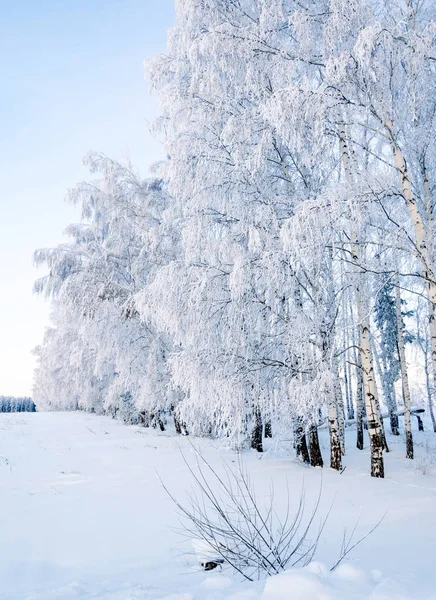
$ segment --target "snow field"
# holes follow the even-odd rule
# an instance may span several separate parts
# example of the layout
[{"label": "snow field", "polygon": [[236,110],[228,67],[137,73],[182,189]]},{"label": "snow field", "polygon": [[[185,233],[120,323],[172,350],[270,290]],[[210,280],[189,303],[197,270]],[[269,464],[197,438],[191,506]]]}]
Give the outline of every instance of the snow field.
[{"label": "snow field", "polygon": [[[287,485],[291,491],[291,503],[297,504],[303,482],[309,511],[322,485],[320,519],[332,508],[314,563],[303,569],[295,569],[264,581],[246,583],[228,569],[205,573],[198,567],[191,540],[178,535],[179,518],[170,499],[160,485],[157,473],[182,502],[193,485],[180,452],[194,462],[194,453],[187,438],[122,424],[108,418],[79,413],[25,413],[0,415],[0,599],[5,600],[65,600],[79,598],[105,600],[429,600],[436,599],[433,589],[435,563],[434,544],[436,537],[436,476],[430,459],[436,436],[430,432],[416,435],[417,461],[406,463],[402,438],[388,438],[392,450],[386,457],[386,480],[373,480],[368,474],[369,451],[357,452],[352,447],[353,431],[348,432],[346,470],[341,474],[325,469],[306,469],[293,458],[292,449],[274,443],[264,456],[250,451],[243,458],[260,500],[268,498],[273,484],[277,510],[284,510]],[[328,570],[338,559],[344,527],[351,531],[360,515],[355,537],[363,535],[386,513],[382,524],[332,574]],[[213,467],[222,469],[222,461],[237,461],[235,454],[208,440],[193,440]],[[327,460],[327,438],[322,440],[324,456]]]}]

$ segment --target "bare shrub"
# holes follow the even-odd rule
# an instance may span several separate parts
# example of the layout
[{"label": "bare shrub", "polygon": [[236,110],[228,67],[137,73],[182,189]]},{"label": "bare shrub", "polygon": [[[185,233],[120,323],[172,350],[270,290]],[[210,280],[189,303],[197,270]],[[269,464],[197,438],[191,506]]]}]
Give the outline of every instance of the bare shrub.
[{"label": "bare shrub", "polygon": [[311,508],[307,510],[304,486],[300,489],[298,504],[294,512],[290,511],[290,490],[287,484],[287,509],[282,519],[275,511],[274,490],[271,486],[267,501],[260,501],[241,460],[231,467],[224,462],[224,476],[220,475],[199,452],[195,449],[195,466],[191,466],[183,455],[183,459],[195,483],[196,489],[190,493],[188,505],[183,507],[163,483],[164,488],[180,511],[182,519],[182,533],[190,538],[202,540],[209,554],[206,558],[211,562],[228,564],[248,580],[276,574],[291,566],[306,566],[313,559],[327,516],[316,520],[321,496],[321,486],[316,500]]},{"label": "bare shrub", "polygon": [[[249,581],[277,574],[289,567],[306,567],[314,558],[321,535],[331,511],[331,505],[325,516],[318,518],[322,489],[322,479],[316,499],[308,509],[304,486],[300,489],[296,508],[291,511],[290,492],[288,482],[286,486],[286,508],[282,518],[275,508],[274,487],[270,485],[270,492],[266,499],[260,500],[257,495],[240,456],[235,464],[231,465],[223,461],[224,472],[221,476],[191,443],[195,456],[195,463],[192,467],[181,452],[182,457],[194,482],[194,490],[189,494],[187,506],[183,506],[160,479],[162,486],[179,510],[182,527],[179,533],[191,539],[196,550],[202,553],[201,564],[206,571],[224,564],[229,565]],[[385,518],[386,514],[361,537],[357,537],[357,530],[360,520],[360,514],[351,530],[344,528],[342,544],[336,561],[330,570],[334,570],[350,553],[376,530]]]}]

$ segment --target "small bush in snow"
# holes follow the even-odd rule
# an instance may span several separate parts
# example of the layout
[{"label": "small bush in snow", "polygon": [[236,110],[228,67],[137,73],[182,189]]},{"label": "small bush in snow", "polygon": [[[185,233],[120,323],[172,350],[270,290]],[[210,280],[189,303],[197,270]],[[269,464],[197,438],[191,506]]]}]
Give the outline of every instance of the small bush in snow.
[{"label": "small bush in snow", "polygon": [[220,475],[200,453],[196,452],[196,463],[194,468],[183,458],[196,484],[196,490],[191,493],[189,505],[185,507],[164,487],[182,514],[183,534],[194,539],[194,548],[201,551],[200,564],[212,562],[228,564],[248,580],[276,574],[291,566],[305,566],[312,561],[326,518],[316,524],[321,490],[313,506],[307,511],[304,488],[300,490],[296,509],[291,512],[288,487],[287,511],[282,519],[275,510],[274,493],[272,489],[266,501],[260,501],[240,459],[233,468],[225,464],[224,475]]}]

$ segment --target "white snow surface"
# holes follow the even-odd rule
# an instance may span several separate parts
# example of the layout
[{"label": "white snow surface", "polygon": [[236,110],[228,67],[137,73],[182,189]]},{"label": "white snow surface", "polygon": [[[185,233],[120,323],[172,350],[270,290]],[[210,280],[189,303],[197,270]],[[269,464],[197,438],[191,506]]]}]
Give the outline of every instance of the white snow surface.
[{"label": "white snow surface", "polygon": [[[195,454],[187,439],[169,432],[158,432],[83,413],[22,413],[0,414],[0,599],[5,600],[227,600],[435,600],[436,475],[430,463],[425,475],[415,465],[428,464],[428,445],[436,443],[436,435],[430,432],[415,433],[417,458],[413,463],[404,458],[404,439],[389,437],[391,452],[386,455],[386,480],[370,479],[368,450],[353,450],[354,431],[348,432],[348,453],[343,462],[348,466],[343,473],[307,468],[298,463],[285,443],[272,445],[263,455],[248,451],[244,460],[259,496],[268,496],[273,482],[278,511],[286,496],[286,484],[291,488],[291,501],[297,503],[303,479],[309,505],[317,495],[322,481],[321,518],[334,503],[314,562],[305,568],[293,569],[264,581],[244,582],[229,569],[204,572],[199,568],[191,540],[178,535],[179,518],[156,473],[182,502],[192,483],[180,451],[190,460]],[[388,511],[381,525],[333,572],[328,571],[338,558],[345,525],[351,530],[360,514],[357,535],[364,534]],[[194,440],[195,445],[216,469],[237,459],[234,453],[208,440]],[[322,438],[324,458],[328,461],[327,441]]]}]

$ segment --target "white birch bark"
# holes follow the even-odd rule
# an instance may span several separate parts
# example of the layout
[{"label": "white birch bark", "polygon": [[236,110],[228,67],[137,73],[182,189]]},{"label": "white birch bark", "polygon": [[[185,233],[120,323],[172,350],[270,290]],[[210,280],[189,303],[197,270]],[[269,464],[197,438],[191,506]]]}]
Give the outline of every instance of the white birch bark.
[{"label": "white birch bark", "polygon": [[[356,285],[356,297],[358,309],[358,318],[360,330],[360,354],[362,367],[364,396],[367,418],[367,426],[370,439],[371,457],[371,476],[384,478],[383,448],[384,446],[381,428],[381,415],[378,415],[377,404],[378,395],[372,358],[371,343],[368,309],[361,286]],[[345,131],[341,130],[340,135],[340,140],[343,163],[347,181],[351,190],[353,182],[349,155],[345,140]],[[351,235],[353,261],[358,265],[361,256],[357,233],[353,228]]]},{"label": "white birch bark", "polygon": [[332,390],[328,398],[328,416],[330,440],[330,465],[332,469],[338,470],[342,470],[342,451],[340,439],[339,424],[338,418],[337,405],[334,390]]},{"label": "white birch bark", "polygon": [[[333,326],[333,322],[327,315],[321,332],[322,344],[322,350],[323,362],[328,363],[332,374],[332,389],[328,391],[328,415],[330,438],[330,467],[337,470],[342,470],[342,457],[344,454],[344,439],[341,430],[338,402],[338,397],[340,394],[340,385],[338,377],[337,360],[332,354]],[[328,304],[331,311],[335,305],[335,294],[332,263],[332,254],[330,249],[327,255],[327,263],[330,274],[328,288]]]},{"label": "white birch bark", "polygon": [[[432,344],[430,339],[430,346],[432,357],[433,386],[431,386],[430,380],[430,374],[427,345],[426,342],[425,363],[425,368],[426,382],[428,398],[429,410],[432,422],[434,432],[436,432],[436,421],[433,408],[433,395],[436,388],[436,375],[434,346]],[[433,232],[433,217],[433,204],[430,186],[429,175],[423,160],[423,173],[424,187],[426,210],[426,214],[428,231]],[[432,325],[436,325],[436,322],[434,316],[434,305],[429,300],[429,310],[430,338],[436,333],[432,331]],[[430,247],[430,253],[432,250]]]},{"label": "white birch bark", "polygon": [[359,310],[358,310],[361,334],[360,339],[363,380],[364,393],[367,418],[367,426],[370,439],[371,453],[371,475],[374,477],[384,477],[383,444],[382,434],[376,406],[377,390],[373,365],[370,340],[370,332],[368,324],[368,320],[363,302],[359,301]]},{"label": "white birch bark", "polygon": [[436,420],[434,412],[433,403],[433,391],[431,383],[431,378],[429,362],[428,349],[427,347],[423,348],[424,360],[424,369],[426,381],[427,396],[430,416],[432,422],[433,430],[436,434]]},{"label": "white birch bark", "polygon": [[356,421],[357,433],[356,446],[359,450],[363,450],[364,446],[363,426],[364,406],[363,401],[364,403],[363,377],[361,359],[361,352],[360,349],[357,353],[357,379],[356,402]]},{"label": "white birch bark", "polygon": [[406,457],[410,459],[414,458],[413,439],[411,425],[411,414],[410,416],[411,402],[410,391],[407,367],[403,331],[403,323],[401,309],[401,296],[399,284],[399,278],[397,274],[396,281],[396,305],[397,327],[398,345],[400,360],[400,364],[402,379],[402,385],[404,401],[404,412],[406,439]]},{"label": "white birch bark", "polygon": [[342,390],[340,382],[339,375],[337,360],[334,358],[334,388],[337,411],[339,438],[341,450],[342,455],[345,455],[345,432],[344,409],[344,404]]},{"label": "white birch bark", "polygon": [[[430,344],[431,350],[433,373],[433,377],[436,385],[436,286],[435,273],[428,244],[426,227],[424,217],[421,213],[417,204],[413,191],[410,177],[404,155],[399,145],[396,140],[392,121],[387,121],[386,126],[392,142],[392,149],[395,161],[395,165],[400,175],[403,193],[411,220],[414,228],[416,240],[416,250],[421,261],[427,286],[429,305]],[[424,177],[424,185],[427,178],[427,187],[426,194],[430,192],[428,181],[428,177]],[[427,199],[427,206],[431,199],[429,196]]]}]

